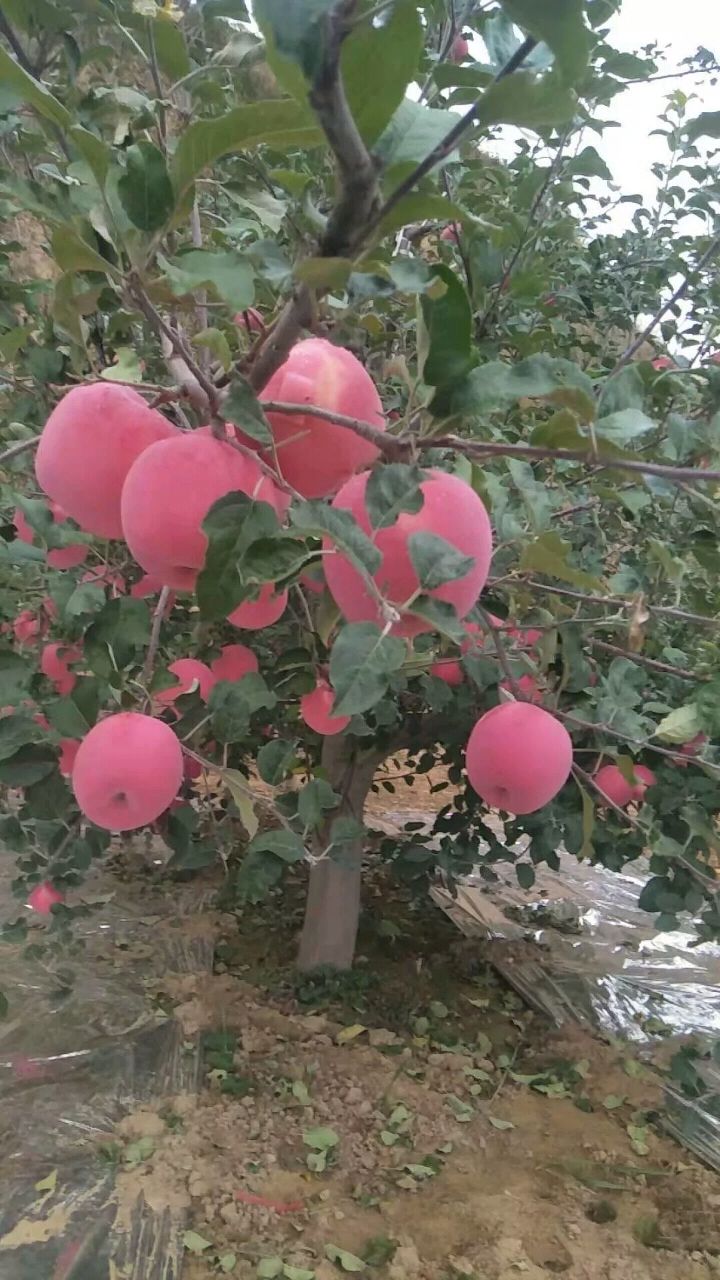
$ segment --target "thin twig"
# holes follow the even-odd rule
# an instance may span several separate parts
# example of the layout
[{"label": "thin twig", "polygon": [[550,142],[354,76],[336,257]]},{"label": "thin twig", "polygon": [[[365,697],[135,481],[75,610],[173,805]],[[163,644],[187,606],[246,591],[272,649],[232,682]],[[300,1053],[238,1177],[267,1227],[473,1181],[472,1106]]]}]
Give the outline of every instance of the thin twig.
[{"label": "thin twig", "polygon": [[635,829],[639,829],[639,823],[604,792],[591,775],[584,770],[580,765],[574,763],[572,769],[573,776],[597,794],[601,799],[602,804],[617,813],[626,824]]},{"label": "thin twig", "polygon": [[[520,577],[504,579],[489,578],[487,586],[491,588],[502,585],[525,587],[532,591],[556,595],[590,604],[606,605],[631,609],[635,608],[635,600],[617,596],[590,594],[539,582],[530,578]],[[720,619],[687,611],[674,607],[648,604],[644,604],[651,614],[676,620],[716,628],[720,627]]]},{"label": "thin twig", "polygon": [[648,338],[667,312],[686,292],[692,280],[696,275],[715,255],[720,249],[720,236],[716,236],[711,242],[694,267],[690,269],[674,292],[656,312],[641,334],[630,344],[622,354],[610,375],[611,378],[625,366]]},{"label": "thin twig", "polygon": [[508,682],[514,697],[519,701],[527,701],[511,669],[504,646],[502,636],[502,628],[498,628],[495,624],[490,613],[484,607],[477,605],[478,611],[481,615],[484,624],[490,633],[497,655],[499,663]]},{"label": "thin twig", "polygon": [[[643,741],[621,732],[608,723],[587,721],[571,713],[566,712],[556,707],[552,709],[552,714],[581,729],[614,738],[629,745],[658,754],[676,762],[680,762],[686,767],[690,761],[690,756],[658,746],[647,740]],[[720,778],[720,767],[714,765],[707,761],[698,758],[697,763]]]},{"label": "thin twig", "polygon": [[712,677],[683,669],[668,663],[653,659],[641,654],[601,640],[591,639],[590,643],[592,647],[613,655],[623,657],[637,664],[657,672],[695,683],[708,681]]},{"label": "thin twig", "polygon": [[2,10],[0,8],[0,33],[2,33],[10,46],[20,66],[29,74],[34,77],[36,76],[36,71],[29,59],[18,38]]},{"label": "thin twig", "polygon": [[40,441],[40,435],[38,435],[19,442],[10,447],[0,454],[0,464],[2,464],[10,459],[38,446]]},{"label": "thin twig", "polygon": [[144,681],[148,683],[152,677],[159,646],[162,623],[170,592],[169,586],[164,586],[160,592],[153,616],[150,638],[143,668]]}]

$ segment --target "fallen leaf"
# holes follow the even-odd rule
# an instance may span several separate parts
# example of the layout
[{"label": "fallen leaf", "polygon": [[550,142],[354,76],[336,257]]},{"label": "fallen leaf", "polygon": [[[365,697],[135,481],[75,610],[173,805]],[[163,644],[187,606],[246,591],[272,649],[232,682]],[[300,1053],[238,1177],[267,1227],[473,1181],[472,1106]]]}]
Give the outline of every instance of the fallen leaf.
[{"label": "fallen leaf", "polygon": [[197,1233],[193,1231],[186,1231],[183,1236],[183,1243],[184,1247],[187,1251],[196,1255],[200,1255],[208,1249],[212,1247],[212,1242],[207,1240]]},{"label": "fallen leaf", "polygon": [[363,1272],[367,1266],[359,1257],[332,1244],[325,1245],[325,1254],[328,1260],[341,1267],[341,1269],[347,1272]]},{"label": "fallen leaf", "polygon": [[56,1168],[46,1177],[35,1184],[35,1189],[39,1192],[54,1192],[57,1186],[58,1172]]},{"label": "fallen leaf", "polygon": [[354,1025],[343,1028],[336,1037],[336,1042],[341,1045],[349,1042],[357,1038],[364,1033],[367,1029],[364,1025],[360,1024],[352,1024]]},{"label": "fallen leaf", "polygon": [[495,1129],[500,1131],[511,1130],[515,1127],[512,1122],[491,1116],[489,1118],[490,1123]]}]

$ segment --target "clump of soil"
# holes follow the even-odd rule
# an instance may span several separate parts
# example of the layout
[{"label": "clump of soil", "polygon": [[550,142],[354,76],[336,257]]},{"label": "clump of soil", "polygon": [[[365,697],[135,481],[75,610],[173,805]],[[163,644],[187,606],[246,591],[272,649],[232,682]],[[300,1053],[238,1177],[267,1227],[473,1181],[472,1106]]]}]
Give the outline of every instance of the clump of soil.
[{"label": "clump of soil", "polygon": [[[720,1182],[648,1128],[648,1154],[638,1155],[627,1132],[628,1122],[655,1107],[659,1098],[651,1078],[627,1074],[622,1054],[580,1031],[540,1039],[535,1021],[531,1045],[518,1039],[513,1056],[497,1049],[509,1033],[488,1044],[486,1010],[473,1007],[475,1035],[467,1019],[462,1041],[447,1045],[433,1036],[452,1013],[438,1002],[428,1028],[414,1020],[403,1034],[372,1026],[366,1016],[345,1029],[325,1012],[307,1014],[283,995],[277,1003],[247,982],[225,975],[170,977],[163,982],[189,1035],[205,1027],[224,1027],[224,1058],[211,1052],[203,1097],[171,1099],[160,1115],[145,1109],[123,1122],[123,1141],[151,1138],[152,1152],[117,1179],[121,1212],[141,1191],[151,1206],[189,1212],[204,1247],[188,1257],[187,1280],[211,1280],[222,1257],[234,1280],[251,1280],[262,1258],[276,1257],[323,1280],[337,1280],[344,1270],[328,1258],[340,1250],[367,1261],[365,1272],[392,1280],[544,1280],[557,1273],[574,1280],[708,1280],[719,1273],[696,1212],[720,1192]],[[513,1073],[536,1077],[535,1085],[514,1081]],[[560,1092],[538,1092],[549,1079]],[[602,1102],[613,1089],[612,1108]]]}]

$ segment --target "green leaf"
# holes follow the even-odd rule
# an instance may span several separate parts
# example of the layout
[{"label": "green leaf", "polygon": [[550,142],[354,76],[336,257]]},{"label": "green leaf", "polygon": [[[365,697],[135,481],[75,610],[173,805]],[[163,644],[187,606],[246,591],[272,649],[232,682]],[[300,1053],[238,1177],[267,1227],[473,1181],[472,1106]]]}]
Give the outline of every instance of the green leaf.
[{"label": "green leaf", "polygon": [[69,111],[41,84],[20,66],[17,61],[0,45],[0,84],[5,88],[11,88],[43,117],[61,128],[68,128],[72,123],[72,117]]},{"label": "green leaf", "polygon": [[55,770],[57,758],[55,749],[49,745],[29,744],[22,747],[10,758],[0,762],[0,783],[10,787],[27,787],[46,778]]},{"label": "green leaf", "polygon": [[4,705],[16,705],[26,693],[34,671],[25,658],[9,649],[0,649],[0,703]]},{"label": "green leaf", "polygon": [[687,123],[685,128],[689,141],[693,142],[702,136],[714,138],[720,138],[720,111],[707,111],[701,113]]},{"label": "green leaf", "polygon": [[598,416],[602,418],[627,409],[641,409],[645,394],[645,385],[641,374],[636,364],[629,364],[616,375],[605,382],[598,405]]},{"label": "green leaf", "polygon": [[543,0],[542,4],[534,0],[501,0],[503,11],[524,30],[549,47],[555,56],[555,66],[565,82],[573,84],[581,78],[588,64],[590,48],[589,33],[584,20],[585,7],[582,0]]},{"label": "green leaf", "polygon": [[289,864],[301,861],[305,858],[305,846],[300,835],[292,831],[281,829],[263,832],[257,835],[250,844],[248,852],[255,855],[266,853],[272,854],[282,862]]},{"label": "green leaf", "polygon": [[306,1268],[297,1267],[286,1263],[283,1269],[283,1273],[284,1280],[315,1280],[316,1274],[315,1270],[311,1270]]},{"label": "green leaf", "polygon": [[323,822],[325,812],[336,808],[342,799],[323,778],[311,779],[298,794],[298,816],[305,829],[319,829]]},{"label": "green leaf", "polygon": [[189,1252],[197,1255],[201,1255],[208,1249],[212,1247],[212,1241],[209,1241],[194,1231],[186,1231],[183,1235],[182,1239],[184,1248]]},{"label": "green leaf", "polygon": [[511,1130],[515,1127],[512,1122],[491,1116],[488,1117],[490,1123],[496,1130],[503,1131]]},{"label": "green leaf", "polygon": [[46,705],[44,709],[50,722],[54,729],[63,736],[68,738],[81,739],[85,736],[91,727],[84,715],[72,697],[64,697],[55,702]]},{"label": "green leaf", "polygon": [[133,347],[118,346],[115,350],[116,363],[101,370],[101,377],[107,381],[116,381],[139,383],[143,381],[143,370],[137,349]]},{"label": "green leaf", "polygon": [[297,0],[289,7],[286,0],[255,0],[254,13],[259,24],[269,24],[279,53],[297,63],[309,80],[313,80],[327,53],[323,20],[335,7],[337,0]]},{"label": "green leaf", "polygon": [[252,794],[245,778],[238,770],[224,769],[222,776],[224,782],[230,792],[249,840],[253,839],[257,834],[259,826],[259,820],[256,812]]},{"label": "green leaf", "polygon": [[572,90],[566,87],[553,72],[538,76],[530,71],[519,71],[491,84],[484,93],[477,108],[476,117],[479,124],[486,127],[501,123],[539,130],[548,125],[564,123],[572,118],[576,110],[578,100]]},{"label": "green leaf", "polygon": [[215,252],[209,250],[193,249],[170,261],[158,254],[158,261],[175,296],[183,297],[202,287],[211,288],[220,300],[225,301],[234,311],[241,311],[250,307],[255,297],[253,268],[247,258],[233,251]]},{"label": "green leaf", "polygon": [[657,424],[638,408],[625,408],[598,419],[595,428],[596,435],[598,439],[622,446],[628,443],[651,430],[656,429]]},{"label": "green leaf", "polygon": [[150,612],[144,600],[124,597],[108,601],[87,631],[85,637],[85,652],[92,670],[99,676],[109,676],[116,667],[121,670],[146,649],[150,636]]},{"label": "green leaf", "polygon": [[[424,34],[416,0],[396,0],[395,6],[380,26],[368,20],[357,22],[349,39],[344,42],[341,57],[341,69],[345,90],[354,119],[361,134],[368,144],[373,144],[404,100],[407,86],[415,77],[423,47]],[[372,68],[372,75],[368,75],[368,68]]]},{"label": "green leaf", "polygon": [[533,866],[528,863],[518,863],[515,867],[517,881],[521,888],[528,890],[532,888],[535,882],[535,871]]},{"label": "green leaf", "polygon": [[275,537],[280,529],[277,515],[267,503],[254,501],[242,492],[232,492],[214,504],[202,524],[209,543],[204,566],[198,577],[196,589],[198,603],[202,617],[211,620],[227,617],[249,594],[252,589],[243,576],[243,563],[246,552],[259,539]]},{"label": "green leaf", "polygon": [[[402,103],[372,149],[387,170],[398,165],[415,165],[424,160],[444,138],[457,122],[458,116],[451,112],[427,107],[406,98]],[[444,158],[444,163],[451,159],[450,155]]]},{"label": "green leaf", "polygon": [[300,260],[293,269],[294,278],[308,285],[314,289],[321,289],[342,290],[346,286],[352,270],[352,260],[340,257],[310,257]]},{"label": "green leaf", "polygon": [[103,258],[98,252],[85,242],[71,226],[59,226],[54,229],[51,242],[52,253],[56,261],[64,272],[83,271],[98,271],[117,279],[119,274],[112,265]]},{"label": "green leaf", "polygon": [[231,743],[241,741],[247,736],[252,716],[262,709],[272,710],[276,706],[277,697],[267,686],[262,676],[255,672],[251,672],[238,681],[221,681],[214,685],[208,700],[208,709],[212,717],[212,729],[222,743]]},{"label": "green leaf", "polygon": [[14,756],[20,748],[41,739],[44,735],[41,727],[34,722],[31,717],[21,713],[7,716],[0,718],[0,761],[6,760]]},{"label": "green leaf", "polygon": [[584,148],[563,167],[564,175],[596,177],[608,182],[612,182],[612,174],[595,147],[589,146]]},{"label": "green leaf", "polygon": [[365,493],[365,503],[372,529],[377,530],[393,526],[401,513],[415,514],[421,510],[424,500],[420,485],[427,474],[415,464],[393,463],[375,467],[370,474]]},{"label": "green leaf", "polygon": [[423,592],[431,591],[449,582],[455,581],[466,576],[474,566],[474,557],[464,555],[442,537],[426,531],[411,533],[408,539],[408,552]]},{"label": "green leaf", "polygon": [[262,444],[271,445],[273,438],[271,428],[260,403],[247,380],[237,373],[231,382],[227,397],[224,402],[222,411],[224,420],[239,426],[248,436]]},{"label": "green leaf", "polygon": [[553,448],[586,449],[588,445],[588,439],[580,430],[578,420],[575,414],[565,408],[557,411],[552,417],[534,428],[530,436],[530,444],[535,445],[544,445]]},{"label": "green leaf", "polygon": [[381,554],[348,511],[328,506],[319,500],[305,502],[290,510],[290,518],[293,525],[304,533],[317,537],[328,536],[359,572],[371,575],[378,571],[382,561]]},{"label": "green leaf", "polygon": [[553,532],[546,532],[523,548],[520,559],[520,569],[541,573],[589,590],[602,590],[602,583],[596,577],[569,564],[567,557],[571,546],[562,540],[559,535]]},{"label": "green leaf", "polygon": [[701,731],[703,726],[698,709],[695,703],[690,703],[677,708],[667,715],[658,725],[653,736],[675,745],[681,745],[692,740]]},{"label": "green leaf", "polygon": [[191,67],[184,36],[178,24],[168,17],[157,17],[152,24],[153,41],[160,70],[173,82],[189,74]]},{"label": "green leaf", "polygon": [[208,350],[226,373],[230,370],[232,363],[232,355],[228,341],[225,335],[219,328],[210,327],[199,332],[192,337],[192,345]]},{"label": "green leaf", "polygon": [[216,119],[196,121],[184,131],[176,150],[172,165],[172,175],[179,198],[205,168],[226,154],[247,150],[262,143],[268,143],[279,149],[318,145],[322,140],[322,134],[309,108],[304,108],[293,99],[278,99],[243,105]]},{"label": "green leaf", "polygon": [[412,613],[421,617],[430,623],[433,629],[449,639],[456,641],[460,641],[466,638],[466,632],[454,608],[450,603],[425,595],[421,595],[413,602]]},{"label": "green leaf", "polygon": [[264,1258],[259,1261],[257,1269],[257,1276],[258,1280],[275,1280],[283,1274],[283,1262],[281,1257],[274,1256]]},{"label": "green leaf", "polygon": [[78,125],[74,125],[69,131],[69,136],[92,172],[100,188],[104,187],[112,153],[109,146],[93,133]]},{"label": "green leaf", "polygon": [[175,207],[175,195],[163,154],[155,145],[144,139],[126,148],[126,171],[117,182],[117,190],[121,205],[133,225],[143,231],[151,232],[159,230],[168,221]]},{"label": "green leaf", "polygon": [[276,786],[282,782],[291,770],[296,757],[296,742],[283,739],[278,739],[264,745],[258,753],[256,763],[261,779],[269,785]]},{"label": "green leaf", "polygon": [[421,375],[424,382],[431,386],[438,386],[459,381],[467,375],[472,367],[474,359],[471,348],[472,324],[472,311],[467,293],[458,276],[448,266],[438,265],[433,272],[445,287],[438,293],[433,289],[432,296],[424,295],[421,299],[422,312],[429,339],[429,349]]},{"label": "green leaf", "polygon": [[345,1272],[362,1272],[366,1269],[366,1265],[359,1257],[332,1244],[325,1245],[325,1255],[329,1260],[337,1265]]},{"label": "green leaf", "polygon": [[233,1271],[237,1263],[237,1255],[234,1253],[228,1253],[220,1256],[219,1255],[217,1264],[221,1272],[225,1274],[228,1274]]},{"label": "green leaf", "polygon": [[443,388],[434,398],[430,409],[438,416],[463,415],[481,415],[493,410],[502,410],[510,407],[520,398],[541,399],[561,404],[575,411],[582,421],[591,422],[595,416],[594,386],[591,379],[572,361],[538,353],[512,365],[499,361],[490,362],[472,370],[466,379],[453,388]]},{"label": "green leaf", "polygon": [[318,1126],[308,1130],[303,1133],[303,1142],[308,1146],[315,1150],[326,1151],[336,1147],[339,1143],[339,1138],[336,1132],[331,1128],[324,1126]]},{"label": "green leaf", "polygon": [[346,626],[340,631],[331,651],[329,674],[336,696],[333,714],[337,716],[359,714],[371,708],[382,698],[387,690],[390,676],[402,666],[405,656],[405,646],[402,640],[389,635],[383,636],[374,623],[354,623]]}]

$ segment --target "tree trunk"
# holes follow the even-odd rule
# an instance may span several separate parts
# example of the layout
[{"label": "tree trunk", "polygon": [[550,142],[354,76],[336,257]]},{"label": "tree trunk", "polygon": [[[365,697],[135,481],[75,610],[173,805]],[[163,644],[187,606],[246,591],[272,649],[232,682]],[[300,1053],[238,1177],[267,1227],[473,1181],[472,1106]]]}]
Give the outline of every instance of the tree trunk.
[{"label": "tree trunk", "polygon": [[[358,929],[364,840],[359,838],[355,843],[343,845],[342,860],[334,861],[332,855],[311,868],[305,917],[299,946],[298,969],[306,971],[322,966],[347,969],[352,966]],[[368,752],[356,754],[354,745],[343,736],[331,736],[324,740],[321,762],[327,781],[342,798],[318,835],[317,850],[321,851],[329,844],[331,824],[338,818],[351,816],[358,822],[363,823],[366,798],[376,770],[386,753]]]}]

